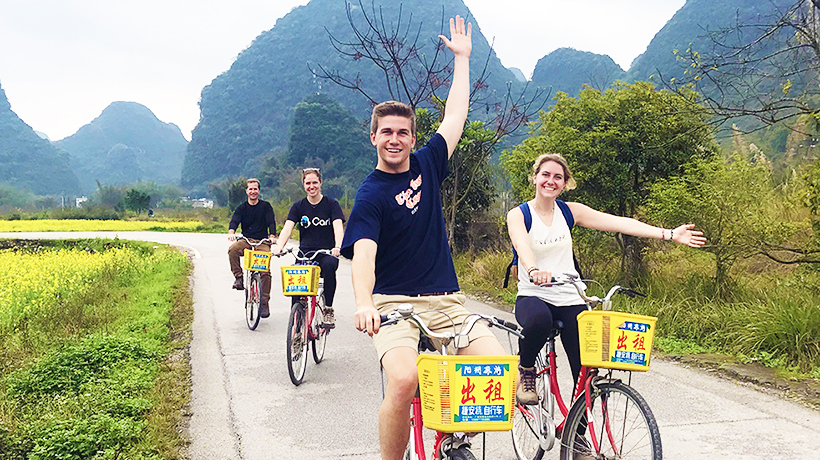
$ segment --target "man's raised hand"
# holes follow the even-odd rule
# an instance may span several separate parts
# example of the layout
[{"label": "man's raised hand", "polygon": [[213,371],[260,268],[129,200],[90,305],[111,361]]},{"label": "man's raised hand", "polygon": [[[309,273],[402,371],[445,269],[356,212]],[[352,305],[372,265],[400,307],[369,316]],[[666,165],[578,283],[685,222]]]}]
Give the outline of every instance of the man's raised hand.
[{"label": "man's raised hand", "polygon": [[451,37],[449,39],[443,35],[439,35],[439,37],[449,49],[453,52],[455,56],[463,56],[469,58],[472,46],[471,39],[471,32],[472,26],[470,22],[465,25],[464,19],[457,14],[456,17],[450,19],[450,31]]}]

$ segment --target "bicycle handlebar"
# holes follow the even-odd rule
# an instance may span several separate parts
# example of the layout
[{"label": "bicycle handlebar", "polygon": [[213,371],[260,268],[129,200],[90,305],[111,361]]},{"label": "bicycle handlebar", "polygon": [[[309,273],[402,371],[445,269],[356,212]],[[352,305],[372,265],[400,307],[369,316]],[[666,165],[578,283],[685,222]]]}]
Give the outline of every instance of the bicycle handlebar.
[{"label": "bicycle handlebar", "polygon": [[337,257],[332,255],[331,251],[326,249],[321,249],[313,251],[309,251],[305,253],[297,249],[294,252],[294,248],[287,248],[282,251],[278,253],[272,254],[278,257],[289,253],[293,254],[297,262],[312,262],[318,255],[323,254],[328,255],[332,257]]},{"label": "bicycle handlebar", "polygon": [[241,235],[236,238],[239,239],[243,239],[255,249],[260,245],[266,243],[274,243],[268,238],[264,238],[255,243],[254,243],[248,238],[243,235]]},{"label": "bicycle handlebar", "polygon": [[477,313],[470,313],[462,324],[462,328],[460,332],[435,332],[429,329],[424,321],[422,321],[419,315],[414,312],[412,304],[400,304],[392,311],[384,315],[380,315],[381,326],[395,324],[402,320],[406,320],[413,321],[419,328],[422,333],[428,337],[441,340],[445,346],[459,337],[467,337],[475,325],[479,321],[484,321],[491,327],[493,326],[498,327],[523,339],[522,329],[517,323],[505,320],[489,315],[485,315]]},{"label": "bicycle handlebar", "polygon": [[539,286],[544,287],[556,286],[568,284],[574,286],[579,295],[587,305],[590,310],[595,308],[596,306],[601,305],[602,310],[611,310],[612,296],[616,293],[624,294],[634,299],[637,296],[646,297],[646,295],[637,291],[617,285],[612,287],[604,298],[600,298],[596,296],[587,296],[585,291],[584,282],[593,280],[583,280],[576,275],[564,273],[565,274],[552,277],[551,282],[549,283],[540,284]]}]

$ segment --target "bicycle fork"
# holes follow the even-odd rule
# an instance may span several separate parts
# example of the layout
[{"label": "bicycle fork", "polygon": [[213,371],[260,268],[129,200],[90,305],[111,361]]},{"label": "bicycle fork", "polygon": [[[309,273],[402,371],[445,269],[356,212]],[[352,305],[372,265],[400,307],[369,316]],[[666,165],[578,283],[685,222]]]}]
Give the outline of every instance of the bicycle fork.
[{"label": "bicycle fork", "polygon": [[416,396],[413,399],[411,405],[411,450],[415,452],[418,460],[426,460],[426,455],[424,451],[423,435],[423,431],[421,423],[422,417],[422,413],[420,395],[417,388]]},{"label": "bicycle fork", "polygon": [[592,445],[593,452],[602,452],[604,443],[608,441],[608,445],[616,456],[619,454],[619,447],[614,437],[610,422],[608,402],[608,397],[604,394],[599,395],[601,403],[602,422],[604,426],[597,427],[597,432],[593,421],[592,406],[592,391],[598,391],[593,383],[593,375],[590,375],[585,382],[585,398],[586,418],[588,422],[587,429],[589,433]]},{"label": "bicycle fork", "polygon": [[[418,391],[416,395],[413,399],[411,405],[411,425],[410,450],[415,453],[417,460],[427,460],[424,449],[421,400]],[[436,431],[436,434],[433,446],[432,457],[435,459],[450,458],[445,455],[451,450],[456,449],[464,445],[470,446],[466,433],[463,437],[450,433]]]}]

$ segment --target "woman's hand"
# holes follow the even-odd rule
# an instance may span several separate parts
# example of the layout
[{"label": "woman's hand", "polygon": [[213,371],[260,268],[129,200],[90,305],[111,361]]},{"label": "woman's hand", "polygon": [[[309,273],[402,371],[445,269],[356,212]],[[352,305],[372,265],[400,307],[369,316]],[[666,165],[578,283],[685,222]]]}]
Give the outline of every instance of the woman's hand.
[{"label": "woman's hand", "polygon": [[331,249],[331,255],[338,258],[340,255],[340,249],[339,247],[335,247]]},{"label": "woman's hand", "polygon": [[695,248],[700,248],[705,244],[706,240],[702,232],[693,230],[695,224],[684,224],[672,230],[672,238],[675,242]]},{"label": "woman's hand", "polygon": [[530,278],[534,285],[538,285],[550,283],[552,279],[552,275],[550,271],[538,269],[536,268],[535,270],[531,270],[529,273]]}]

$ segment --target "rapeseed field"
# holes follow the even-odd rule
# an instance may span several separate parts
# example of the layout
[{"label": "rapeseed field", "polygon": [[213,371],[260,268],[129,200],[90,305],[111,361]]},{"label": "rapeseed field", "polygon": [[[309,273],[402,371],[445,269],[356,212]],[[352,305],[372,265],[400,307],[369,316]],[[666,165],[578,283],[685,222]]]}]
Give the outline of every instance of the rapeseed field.
[{"label": "rapeseed field", "polygon": [[54,219],[40,219],[38,220],[0,220],[0,232],[60,232],[83,231],[161,231],[192,232],[202,230],[203,224],[199,221],[168,222],[160,221],[136,221],[114,220]]},{"label": "rapeseed field", "polygon": [[190,265],[184,253],[151,243],[93,240],[60,242],[38,241],[10,244],[0,251],[0,459],[54,458],[76,460],[91,458],[176,458],[183,443],[176,426],[189,392],[186,362],[166,361],[168,354],[185,346],[184,333],[189,324],[190,296],[186,283]]}]

